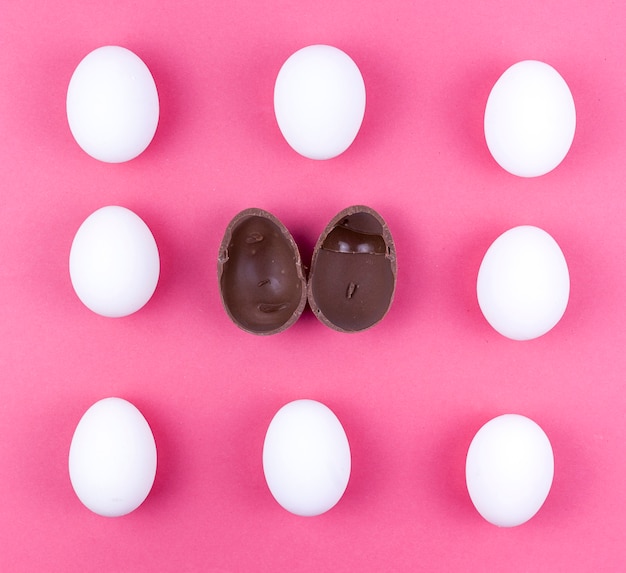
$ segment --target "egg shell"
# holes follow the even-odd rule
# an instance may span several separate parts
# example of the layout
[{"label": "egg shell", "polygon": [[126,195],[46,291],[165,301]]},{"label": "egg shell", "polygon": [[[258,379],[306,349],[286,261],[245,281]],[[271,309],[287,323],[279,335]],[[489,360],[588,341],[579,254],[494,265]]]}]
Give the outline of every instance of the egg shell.
[{"label": "egg shell", "polygon": [[159,99],[155,82],[147,66],[136,54],[121,46],[104,46],[94,50],[82,59],[73,73],[68,86],[66,102],[67,119],[72,135],[78,144],[86,153],[103,162],[118,163],[134,159],[146,149],[155,135],[159,118]]},{"label": "egg shell", "polygon": [[136,312],[148,302],[156,290],[160,272],[160,259],[155,239],[148,227],[141,218],[129,209],[119,206],[107,206],[96,210],[80,226],[72,242],[69,259],[69,269],[72,286],[80,300],[92,311],[105,317],[123,317]]},{"label": "egg shell", "polygon": [[336,416],[326,405],[313,400],[303,399],[291,402],[282,407],[273,418],[267,430],[263,448],[263,468],[266,481],[272,495],[283,508],[294,514],[302,516],[314,516],[326,512],[338,503],[347,488],[351,469],[350,447],[344,429]]},{"label": "egg shell", "polygon": [[468,450],[466,461],[466,484],[472,502],[479,513],[492,524],[503,527],[511,527],[521,525],[533,517],[544,504],[552,485],[554,474],[554,455],[549,439],[539,425],[527,417],[517,414],[505,414],[490,420],[475,435]]},{"label": "egg shell", "polygon": [[498,164],[507,171],[517,176],[533,177],[544,175],[558,166],[566,156],[573,142],[576,126],[576,111],[573,97],[567,84],[560,74],[550,65],[536,60],[524,60],[513,65],[505,71],[492,88],[487,101],[484,117],[484,132],[488,149]]},{"label": "egg shell", "polygon": [[394,298],[397,274],[397,260],[394,240],[384,219],[373,208],[363,205],[354,205],[339,212],[330,222],[320,236],[314,248],[308,282],[308,301],[314,313],[322,323],[340,332],[358,332],[370,328],[382,320],[389,310]]},{"label": "egg shell", "polygon": [[365,85],[360,71],[355,62],[343,50],[327,45],[312,45],[298,50],[287,59],[279,71],[274,87],[274,110],[279,129],[290,146],[300,154],[310,159],[325,160],[338,156],[352,144],[360,129],[364,117],[366,101]]},{"label": "egg shell", "polygon": [[115,517],[130,513],[140,506],[149,494],[155,478],[157,465],[157,452],[154,438],[147,421],[135,406],[122,398],[110,397],[96,402],[82,416],[74,432],[69,451],[69,473],[72,486],[80,501],[92,511],[102,516]]},{"label": "egg shell", "polygon": [[219,249],[218,260],[218,281],[221,300],[228,315],[237,326],[250,333],[260,335],[276,334],[289,328],[301,315],[306,304],[306,281],[298,247],[291,234],[278,218],[263,209],[251,208],[240,212],[229,223]]},{"label": "egg shell", "polygon": [[549,331],[561,320],[568,304],[570,288],[570,279],[566,260],[558,244],[546,231],[532,225],[522,225],[508,230],[497,238],[488,249],[480,265],[477,281],[477,298],[481,311],[491,326],[502,335],[515,340],[530,340],[543,335]]}]

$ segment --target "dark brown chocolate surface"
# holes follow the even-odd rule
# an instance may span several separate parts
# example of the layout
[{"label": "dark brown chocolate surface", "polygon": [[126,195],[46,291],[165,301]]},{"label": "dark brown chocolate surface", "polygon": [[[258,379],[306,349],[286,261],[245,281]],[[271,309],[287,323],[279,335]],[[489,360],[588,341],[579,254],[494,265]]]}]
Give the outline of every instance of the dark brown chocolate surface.
[{"label": "dark brown chocolate surface", "polygon": [[228,226],[220,248],[218,259],[218,281],[223,304],[231,319],[241,328],[251,333],[265,335],[280,332],[292,325],[300,315],[306,303],[306,283],[297,246],[290,233],[278,219],[271,214],[260,209],[247,209],[234,217]]},{"label": "dark brown chocolate surface", "polygon": [[323,323],[341,332],[354,332],[364,330],[379,322],[388,311],[394,296],[397,270],[395,248],[390,232],[382,217],[371,208],[364,206],[353,206],[342,211],[332,220],[320,237],[314,250],[308,284],[308,300],[314,312]]}]

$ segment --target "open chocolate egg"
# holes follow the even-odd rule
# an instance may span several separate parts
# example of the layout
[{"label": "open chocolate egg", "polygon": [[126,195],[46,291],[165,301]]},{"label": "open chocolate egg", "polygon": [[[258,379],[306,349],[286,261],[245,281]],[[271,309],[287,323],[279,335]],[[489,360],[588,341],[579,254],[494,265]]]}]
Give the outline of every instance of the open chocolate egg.
[{"label": "open chocolate egg", "polygon": [[306,303],[306,283],[298,247],[286,227],[272,213],[252,207],[237,214],[228,225],[219,250],[218,261],[218,279],[221,298],[227,314],[242,329],[253,334],[267,335],[284,331],[300,317]]},{"label": "open chocolate egg", "polygon": [[345,209],[335,216],[320,236],[314,249],[308,281],[308,301],[313,311],[321,322],[338,331],[345,332],[355,332],[367,329],[379,322],[388,311],[393,300],[396,282],[397,268],[395,245],[386,223],[378,213],[369,207],[357,205]]}]

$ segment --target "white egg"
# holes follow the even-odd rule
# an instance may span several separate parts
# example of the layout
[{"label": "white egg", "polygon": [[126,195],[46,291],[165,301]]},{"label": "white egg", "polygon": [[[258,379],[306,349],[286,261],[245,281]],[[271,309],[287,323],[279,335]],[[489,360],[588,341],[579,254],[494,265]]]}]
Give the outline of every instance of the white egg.
[{"label": "white egg", "polygon": [[351,458],[348,440],[342,425],[332,411],[325,405],[313,400],[296,400],[285,405],[276,413],[268,428],[263,449],[263,466],[266,482],[274,498],[286,511],[303,516],[312,516],[321,514],[329,510],[340,500],[348,484],[351,468]]},{"label": "white egg", "polygon": [[554,458],[550,441],[544,432],[535,422],[524,416],[516,414],[505,414],[489,421],[477,432],[470,445],[466,460],[466,484],[472,502],[479,513],[492,524],[503,527],[517,526],[527,521],[537,513],[545,501],[551,488],[554,474]]},{"label": "white egg", "polygon": [[291,147],[305,157],[321,160],[336,157],[345,151],[353,142],[360,128],[364,117],[366,97],[363,78],[355,62],[344,52],[334,47],[325,45],[313,45],[301,49],[290,56],[280,70],[275,83],[274,98],[275,115],[281,132]]},{"label": "white egg", "polygon": [[532,226],[518,226],[507,231],[497,238],[487,251],[479,268],[477,283],[477,295],[480,308],[486,319],[496,331],[509,338],[516,340],[527,340],[539,337],[553,328],[563,316],[569,300],[570,284],[569,272],[564,255],[555,240],[545,230]]},{"label": "white egg", "polygon": [[156,444],[149,425],[139,410],[128,401],[115,397],[99,400],[87,410],[78,423],[72,439],[69,454],[69,473],[72,486],[80,501],[93,512],[103,516],[114,517],[127,514],[139,507],[150,493],[156,474],[157,460]]},{"label": "white egg", "polygon": [[156,289],[160,271],[160,262],[158,250],[155,240],[149,228],[134,212],[119,206],[108,206],[99,209],[93,213],[82,223],[75,236],[70,250],[69,263],[70,278],[74,289],[80,300],[95,313],[109,317],[121,317],[134,313],[146,304]]},{"label": "white egg", "polygon": [[141,59],[128,49],[117,46],[103,46],[89,53],[79,64],[72,75],[67,92],[66,109],[70,130],[77,143],[86,153],[103,162],[120,163],[134,158],[145,150],[155,135],[159,117],[159,100],[156,86],[150,71]]},{"label": "white egg", "polygon": [[567,83],[554,68],[543,62],[527,60],[515,64],[505,71],[493,87],[487,101],[484,118],[484,128],[487,145],[493,157],[500,166],[514,175],[525,177],[539,176],[549,172],[562,162],[569,150],[573,140],[576,126],[576,112],[573,98]]}]

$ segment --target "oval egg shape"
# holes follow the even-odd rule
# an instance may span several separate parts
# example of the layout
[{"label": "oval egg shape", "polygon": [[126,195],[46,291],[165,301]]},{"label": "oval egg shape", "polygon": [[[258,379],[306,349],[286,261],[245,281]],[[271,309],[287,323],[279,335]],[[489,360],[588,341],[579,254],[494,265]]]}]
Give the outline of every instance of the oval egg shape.
[{"label": "oval egg shape", "polygon": [[156,289],[160,273],[160,259],[157,245],[151,231],[142,219],[131,210],[120,206],[106,206],[95,211],[81,224],[72,242],[69,259],[69,269],[72,285],[81,302],[95,313],[108,317],[123,317],[138,311],[150,300]]},{"label": "oval egg shape", "polygon": [[489,94],[484,115],[484,133],[488,149],[498,164],[508,172],[521,177],[537,177],[552,171],[563,161],[572,144],[576,128],[576,111],[572,93],[562,76],[549,64],[533,60],[525,60],[512,65],[499,78]]},{"label": "oval egg shape", "polygon": [[554,457],[550,441],[540,426],[532,420],[519,414],[504,414],[491,420],[481,427],[474,437],[468,450],[466,461],[466,484],[472,503],[483,518],[495,525],[502,527],[518,526],[532,518],[539,510],[545,501],[551,488],[554,474]]},{"label": "oval egg shape", "polygon": [[351,469],[351,456],[348,440],[340,421],[328,407],[314,400],[302,399],[288,403],[275,414],[267,430],[263,448],[263,468],[266,482],[275,500],[286,510],[296,515],[313,516],[326,512],[338,503],[347,488]]},{"label": "oval egg shape", "polygon": [[546,334],[562,319],[569,301],[570,281],[567,263],[562,251],[553,237],[544,230],[534,226],[522,225],[508,230],[499,236],[488,249],[480,265],[477,280],[477,299],[482,313],[491,326],[502,335],[514,340],[530,340]]},{"label": "oval egg shape", "polygon": [[364,80],[356,63],[343,50],[327,45],[312,45],[303,48],[292,54],[282,66],[276,79],[274,91],[274,110],[279,129],[290,146],[302,156],[316,160],[324,160],[334,158],[348,149],[358,134],[365,114],[366,94]]},{"label": "oval egg shape", "polygon": [[130,513],[142,504],[150,492],[156,475],[157,455],[155,440],[147,421],[135,406],[122,398],[110,397],[101,400],[92,405],[81,418],[74,432],[69,453],[69,475],[73,489],[80,500],[88,509],[102,516],[115,517]]},{"label": "oval egg shape", "polygon": [[386,315],[393,301],[396,283],[397,268],[395,244],[387,225],[381,216],[369,207],[357,205],[345,209],[336,215],[320,236],[314,249],[308,283],[308,300],[313,311],[321,322],[338,331],[345,332],[358,332],[374,326]]},{"label": "oval egg shape", "polygon": [[71,78],[67,92],[66,107],[68,123],[74,139],[87,154],[103,162],[116,163],[128,161],[140,155],[148,146],[155,135],[159,118],[159,100],[156,85],[149,69],[139,57],[128,49],[118,46],[103,46],[92,51],[78,64]]},{"label": "oval egg shape", "polygon": [[269,335],[283,331],[293,324],[301,314],[306,303],[306,283],[298,247],[286,227],[272,214],[261,209],[250,208],[241,212],[229,223],[220,247],[218,258],[218,278],[220,294],[224,308],[235,324],[247,332],[259,335]]}]

